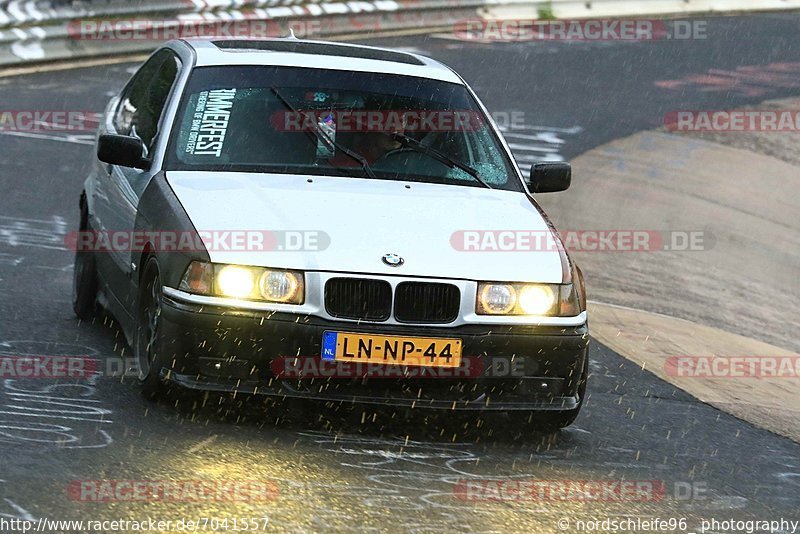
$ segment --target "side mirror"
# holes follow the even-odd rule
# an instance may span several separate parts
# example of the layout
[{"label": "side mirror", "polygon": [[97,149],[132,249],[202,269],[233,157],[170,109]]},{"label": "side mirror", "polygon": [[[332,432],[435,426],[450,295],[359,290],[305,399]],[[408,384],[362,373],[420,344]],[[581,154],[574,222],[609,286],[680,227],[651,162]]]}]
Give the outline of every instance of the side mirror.
[{"label": "side mirror", "polygon": [[558,162],[549,162],[547,163],[535,163],[531,169],[530,180],[528,184],[531,193],[539,193],[558,192],[567,190],[571,186],[572,169],[570,164]]},{"label": "side mirror", "polygon": [[97,151],[97,158],[106,163],[125,167],[136,168],[145,170],[149,168],[150,164],[149,160],[143,158],[144,148],[143,142],[139,139],[134,137],[119,135],[101,135],[98,142]]}]

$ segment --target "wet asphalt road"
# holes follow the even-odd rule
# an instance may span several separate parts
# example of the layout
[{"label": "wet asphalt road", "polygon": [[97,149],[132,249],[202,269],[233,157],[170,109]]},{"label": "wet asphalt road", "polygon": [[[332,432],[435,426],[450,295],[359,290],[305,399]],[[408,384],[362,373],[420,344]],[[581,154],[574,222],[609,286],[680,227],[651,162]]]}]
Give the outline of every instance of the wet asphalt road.
[{"label": "wet asphalt road", "polygon": [[[800,446],[705,406],[595,342],[588,402],[574,427],[554,435],[521,435],[511,420],[479,423],[471,418],[417,416],[401,422],[388,413],[334,411],[306,404],[304,418],[263,400],[184,394],[156,404],[141,399],[135,381],[104,378],[86,381],[3,380],[0,384],[0,519],[219,519],[248,518],[268,517],[270,530],[291,531],[371,529],[377,531],[558,532],[560,519],[570,519],[569,533],[578,519],[635,518],[688,518],[687,532],[700,528],[700,519],[796,519],[800,496]],[[709,38],[703,41],[646,43],[464,44],[446,39],[411,37],[378,40],[380,44],[418,49],[459,69],[494,113],[524,112],[524,121],[508,136],[522,165],[537,158],[570,158],[601,143],[660,124],[665,113],[677,109],[726,108],[799,93],[800,42],[796,38],[798,15],[770,15],[709,20]],[[0,134],[0,355],[51,354],[87,355],[102,361],[131,354],[111,320],[78,324],[69,307],[72,255],[63,248],[63,235],[77,224],[77,198],[92,152],[91,133],[48,138]],[[81,502],[68,491],[75,480],[270,480],[278,495],[267,502]],[[123,86],[131,66],[124,64],[0,79],[2,109],[102,109],[110,94]],[[654,481],[666,490],[651,500],[584,502],[578,499],[504,502],[460,499],[456,489],[461,479],[513,479],[562,481]],[[778,63],[795,76],[765,78],[737,68],[748,66],[772,72]]]}]

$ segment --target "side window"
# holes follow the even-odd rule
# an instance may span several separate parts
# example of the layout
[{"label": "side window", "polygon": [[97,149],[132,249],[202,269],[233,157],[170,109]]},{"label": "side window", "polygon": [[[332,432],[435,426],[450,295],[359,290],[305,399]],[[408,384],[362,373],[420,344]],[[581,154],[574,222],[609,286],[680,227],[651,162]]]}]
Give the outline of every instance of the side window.
[{"label": "side window", "polygon": [[171,51],[162,50],[147,61],[135,75],[123,91],[114,118],[114,126],[119,134],[137,137],[143,141],[149,152],[153,149],[158,132],[159,121],[171,89],[177,77],[180,65],[178,59]]}]

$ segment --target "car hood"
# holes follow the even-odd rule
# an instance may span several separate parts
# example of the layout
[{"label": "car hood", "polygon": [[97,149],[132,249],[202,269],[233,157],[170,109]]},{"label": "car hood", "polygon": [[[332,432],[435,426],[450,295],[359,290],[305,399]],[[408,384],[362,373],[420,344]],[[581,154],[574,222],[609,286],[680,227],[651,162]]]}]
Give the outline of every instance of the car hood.
[{"label": "car hood", "polygon": [[[312,177],[296,175],[202,172],[167,172],[167,180],[198,231],[214,232],[222,237],[221,245],[208,247],[212,262],[289,268],[311,271],[330,271],[475,280],[562,282],[561,256],[557,250],[467,252],[460,249],[460,231],[528,231],[550,236],[548,226],[539,212],[523,193],[435,184],[340,177]],[[224,231],[265,232],[265,247],[227,246]],[[400,255],[405,262],[398,268],[385,264],[382,257],[389,253]]]}]

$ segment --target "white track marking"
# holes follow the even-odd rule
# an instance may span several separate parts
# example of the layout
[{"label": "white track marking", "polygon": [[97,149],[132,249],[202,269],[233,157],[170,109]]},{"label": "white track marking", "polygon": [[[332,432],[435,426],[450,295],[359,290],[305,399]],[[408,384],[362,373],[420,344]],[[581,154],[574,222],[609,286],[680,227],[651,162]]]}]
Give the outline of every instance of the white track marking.
[{"label": "white track marking", "polygon": [[515,161],[524,175],[528,175],[533,164],[540,162],[563,162],[565,158],[561,153],[566,142],[563,136],[574,135],[583,131],[583,127],[577,126],[567,128],[538,125],[499,125],[499,129],[513,153]]},{"label": "white track marking", "polygon": [[509,143],[509,147],[514,151],[525,151],[553,153],[557,153],[559,150],[559,148],[545,145],[526,145],[511,143]]},{"label": "white track marking", "polygon": [[9,254],[4,253],[0,253],[0,265],[10,265],[15,267],[24,261],[23,257],[16,256]]},{"label": "white track marking", "polygon": [[36,519],[28,512],[23,508],[8,498],[4,498],[4,500],[16,513],[16,515],[12,515],[8,514],[0,513],[0,517],[5,517],[15,519],[20,519],[28,521],[36,521]]},{"label": "white track marking", "polygon": [[16,247],[25,246],[57,250],[64,250],[64,237],[67,231],[67,223],[62,217],[56,216],[49,220],[26,219],[4,216],[0,216],[0,244]]},{"label": "white track marking", "polygon": [[[514,128],[514,130],[531,131],[542,131],[562,133],[572,135],[580,133],[584,131],[583,127],[578,126],[567,128],[554,127],[537,125],[526,125],[518,128]],[[500,127],[499,129],[503,132],[512,131],[507,127]]]},{"label": "white track marking", "polygon": [[200,442],[188,449],[189,454],[193,454],[201,450],[207,446],[215,442],[218,436],[217,435],[213,435],[208,438]]},{"label": "white track marking", "polygon": [[28,132],[8,132],[0,131],[0,135],[5,135],[15,137],[29,138],[46,140],[86,145],[94,145],[94,135],[73,135],[63,136],[44,134],[40,134]]}]

